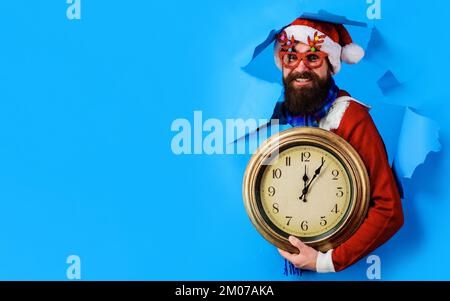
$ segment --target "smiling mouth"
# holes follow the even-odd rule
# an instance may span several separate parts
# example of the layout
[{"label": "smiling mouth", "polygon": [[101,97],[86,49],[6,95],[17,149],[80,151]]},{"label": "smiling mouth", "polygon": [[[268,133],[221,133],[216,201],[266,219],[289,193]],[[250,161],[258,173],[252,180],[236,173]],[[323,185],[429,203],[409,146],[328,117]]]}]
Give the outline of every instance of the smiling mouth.
[{"label": "smiling mouth", "polygon": [[305,85],[313,81],[313,77],[310,74],[306,73],[300,73],[302,74],[297,74],[292,80],[293,84],[296,85]]},{"label": "smiling mouth", "polygon": [[306,83],[311,81],[311,79],[307,78],[297,78],[296,77],[295,82],[300,83]]},{"label": "smiling mouth", "polygon": [[312,84],[313,80],[311,78],[301,77],[297,77],[292,81],[292,85],[295,87],[301,87],[310,86]]}]

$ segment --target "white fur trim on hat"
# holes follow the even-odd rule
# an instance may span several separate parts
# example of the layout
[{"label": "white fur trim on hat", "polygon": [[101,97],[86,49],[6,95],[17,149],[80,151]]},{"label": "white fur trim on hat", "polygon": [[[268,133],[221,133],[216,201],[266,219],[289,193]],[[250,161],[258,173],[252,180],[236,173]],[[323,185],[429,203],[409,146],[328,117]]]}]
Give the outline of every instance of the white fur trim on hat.
[{"label": "white fur trim on hat", "polygon": [[352,43],[343,47],[342,51],[341,60],[349,64],[355,64],[359,62],[364,56],[365,54],[365,50],[364,52],[363,48],[356,44]]}]

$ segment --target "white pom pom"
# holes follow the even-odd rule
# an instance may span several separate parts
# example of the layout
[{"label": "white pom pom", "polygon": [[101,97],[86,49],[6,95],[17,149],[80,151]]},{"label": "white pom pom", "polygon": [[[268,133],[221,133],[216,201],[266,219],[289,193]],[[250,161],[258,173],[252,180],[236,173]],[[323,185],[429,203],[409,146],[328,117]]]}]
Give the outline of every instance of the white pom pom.
[{"label": "white pom pom", "polygon": [[358,45],[353,43],[351,43],[343,47],[341,55],[341,60],[349,64],[355,64],[357,63],[364,57],[365,53],[363,49]]}]

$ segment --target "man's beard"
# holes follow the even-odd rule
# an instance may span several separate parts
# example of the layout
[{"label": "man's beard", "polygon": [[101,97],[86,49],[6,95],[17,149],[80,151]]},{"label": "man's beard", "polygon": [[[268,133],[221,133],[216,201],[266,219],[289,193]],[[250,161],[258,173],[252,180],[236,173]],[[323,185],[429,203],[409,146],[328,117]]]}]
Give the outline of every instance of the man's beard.
[{"label": "man's beard", "polygon": [[[315,73],[311,71],[306,71],[304,72],[292,72],[288,77],[283,79],[285,93],[285,105],[292,116],[306,115],[310,115],[315,113],[322,108],[327,99],[330,88],[331,88],[332,82],[331,74],[329,73],[326,78],[322,79]],[[295,87],[294,85],[296,78],[311,79],[311,85],[307,87]]]}]

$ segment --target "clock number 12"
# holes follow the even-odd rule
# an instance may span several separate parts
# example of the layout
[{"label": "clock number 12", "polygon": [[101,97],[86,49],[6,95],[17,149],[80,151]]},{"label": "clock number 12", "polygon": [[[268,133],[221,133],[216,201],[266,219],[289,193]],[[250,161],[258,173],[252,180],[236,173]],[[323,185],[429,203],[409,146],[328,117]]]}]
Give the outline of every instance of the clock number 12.
[{"label": "clock number 12", "polygon": [[311,156],[311,153],[309,152],[302,152],[301,155],[301,161],[304,162],[310,162],[309,160]]}]

